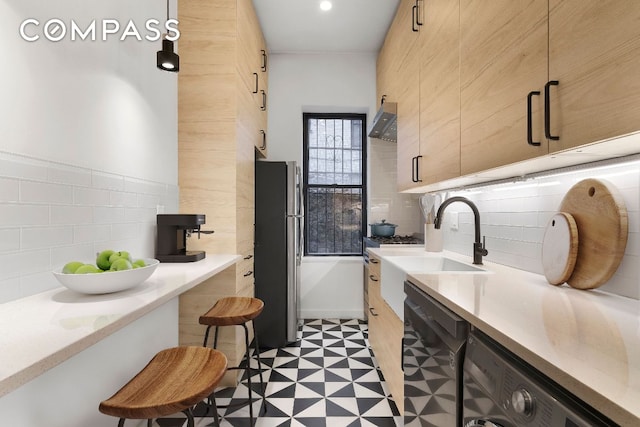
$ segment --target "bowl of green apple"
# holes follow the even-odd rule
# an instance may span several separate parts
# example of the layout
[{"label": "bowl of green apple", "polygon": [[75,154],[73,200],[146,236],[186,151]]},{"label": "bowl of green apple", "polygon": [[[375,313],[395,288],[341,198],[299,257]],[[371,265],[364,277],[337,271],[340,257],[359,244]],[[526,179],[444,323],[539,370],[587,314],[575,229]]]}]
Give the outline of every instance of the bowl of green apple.
[{"label": "bowl of green apple", "polygon": [[159,264],[159,260],[148,258],[133,259],[128,251],[103,250],[97,254],[95,263],[87,263],[80,261],[70,261],[60,268],[53,271],[54,276],[62,285],[71,290],[85,294],[104,294],[122,291],[136,286],[148,279],[153,273]]}]

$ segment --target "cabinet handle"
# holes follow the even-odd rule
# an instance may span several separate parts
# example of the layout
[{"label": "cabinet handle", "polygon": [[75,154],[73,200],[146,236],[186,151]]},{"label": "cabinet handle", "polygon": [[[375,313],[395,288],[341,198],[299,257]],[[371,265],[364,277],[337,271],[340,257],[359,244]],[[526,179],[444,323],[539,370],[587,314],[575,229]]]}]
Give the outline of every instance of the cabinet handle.
[{"label": "cabinet handle", "polygon": [[417,32],[419,31],[417,27],[416,29],[417,17],[417,4],[412,7],[412,30],[413,32]]},{"label": "cabinet handle", "polygon": [[251,254],[247,255],[243,258],[246,260],[250,260],[249,259],[253,258],[253,255]]},{"label": "cabinet handle", "polygon": [[261,70],[264,72],[268,71],[267,70],[267,55],[265,50],[261,50],[262,57],[262,61]]},{"label": "cabinet handle", "polygon": [[411,181],[416,182],[423,182],[420,178],[420,160],[423,156],[416,156],[413,158],[413,162],[411,165]]},{"label": "cabinet handle", "polygon": [[377,264],[380,262],[377,259],[371,258],[370,261],[373,264]]},{"label": "cabinet handle", "polygon": [[258,88],[258,74],[254,72],[253,74],[255,79],[255,88],[253,92],[251,93],[256,94],[258,93],[259,86]]},{"label": "cabinet handle", "polygon": [[266,133],[264,130],[260,130],[260,132],[262,135],[262,144],[259,148],[260,150],[264,150],[266,147]]},{"label": "cabinet handle", "polygon": [[372,307],[370,307],[369,310],[372,316],[376,317],[379,315],[377,314],[373,311],[375,309]]},{"label": "cabinet handle", "polygon": [[383,105],[385,101],[386,95],[382,95],[380,102],[381,107]]},{"label": "cabinet handle", "polygon": [[400,368],[403,372],[404,368],[404,348],[405,346],[404,341],[404,337],[402,337],[401,340],[401,353],[400,364]]},{"label": "cabinet handle", "polygon": [[546,83],[545,88],[545,135],[547,139],[554,140],[560,140],[559,136],[551,135],[551,128],[550,121],[551,117],[550,108],[550,86],[555,86],[559,85],[559,81],[555,80],[551,80]]},{"label": "cabinet handle", "polygon": [[246,277],[247,277],[253,274],[254,273],[250,270],[246,272],[246,274],[245,272],[243,276]]},{"label": "cabinet handle", "polygon": [[260,91],[262,95],[262,103],[261,110],[264,111],[266,110],[266,92],[264,90],[260,90]]},{"label": "cabinet handle", "polygon": [[371,275],[369,275],[369,279],[375,282],[376,282],[379,280],[375,277],[377,276]]},{"label": "cabinet handle", "polygon": [[416,183],[416,179],[415,176],[416,176],[415,172],[417,157],[413,157],[412,160],[412,169],[411,178],[412,182]]},{"label": "cabinet handle", "polygon": [[528,94],[527,99],[527,141],[529,145],[536,146],[540,146],[542,142],[533,142],[532,117],[532,100],[533,96],[539,96],[541,92],[537,91],[533,91]]},{"label": "cabinet handle", "polygon": [[419,4],[421,0],[416,0],[415,4],[416,10],[416,23],[418,26],[422,26],[423,24],[424,23],[420,21],[420,4]]}]

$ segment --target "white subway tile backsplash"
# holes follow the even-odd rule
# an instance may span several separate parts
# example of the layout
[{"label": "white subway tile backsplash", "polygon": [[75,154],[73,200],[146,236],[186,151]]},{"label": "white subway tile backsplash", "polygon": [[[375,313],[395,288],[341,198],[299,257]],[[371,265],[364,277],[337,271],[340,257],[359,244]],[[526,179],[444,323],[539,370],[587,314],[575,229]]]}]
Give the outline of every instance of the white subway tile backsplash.
[{"label": "white subway tile backsplash", "polygon": [[96,224],[105,224],[120,223],[125,221],[125,208],[119,207],[98,207],[100,206],[91,208],[93,211],[93,222]]},{"label": "white subway tile backsplash", "polygon": [[[587,178],[606,179],[619,190],[625,202],[628,213],[629,232],[625,256],[614,277],[600,288],[605,291],[633,298],[640,299],[640,168],[635,165],[616,165],[546,177],[535,180],[511,184],[489,185],[468,191],[457,191],[451,194],[465,196],[476,202],[481,214],[482,234],[486,236],[488,253],[487,260],[542,274],[541,249],[545,230],[548,222],[558,210],[565,194],[576,183]],[[459,231],[450,231],[447,214],[443,225],[445,249],[471,256],[474,229],[470,212],[464,212],[464,205],[453,204],[446,212],[459,212]]]},{"label": "white subway tile backsplash", "polygon": [[141,194],[148,194],[161,195],[165,194],[166,190],[166,186],[162,184],[146,181],[130,178],[125,178],[125,184],[124,191],[129,192],[133,192]]},{"label": "white subway tile backsplash", "polygon": [[95,171],[92,171],[92,187],[94,188],[110,190],[117,191],[124,191],[124,177],[118,175]]},{"label": "white subway tile backsplash", "polygon": [[0,202],[15,202],[19,201],[19,181],[15,179],[0,178]]},{"label": "white subway tile backsplash", "polygon": [[129,193],[117,191],[112,191],[110,194],[110,203],[112,206],[133,207],[137,207],[138,197],[136,193]]},{"label": "white subway tile backsplash", "polygon": [[61,287],[61,285],[55,278],[51,271],[25,275],[20,278],[20,291],[22,297],[42,292]]},{"label": "white subway tile backsplash", "polygon": [[0,252],[15,251],[20,250],[20,229],[16,228],[8,228],[6,229],[0,229]]},{"label": "white subway tile backsplash", "polygon": [[43,161],[20,156],[8,153],[0,152],[0,176],[32,180],[47,181],[47,173],[48,163]]},{"label": "white subway tile backsplash", "polygon": [[92,207],[76,206],[51,206],[51,224],[64,225],[87,224],[92,222]]},{"label": "white subway tile backsplash", "polygon": [[110,239],[111,231],[111,225],[102,225],[92,224],[90,225],[78,225],[73,227],[73,243],[80,243],[99,242],[106,241]]},{"label": "white subway tile backsplash", "polygon": [[49,182],[59,183],[86,187],[90,187],[92,179],[91,176],[91,170],[78,167],[59,164],[51,164],[47,170],[47,177]]},{"label": "white subway tile backsplash", "polygon": [[7,279],[24,275],[46,271],[50,269],[50,252],[47,248],[46,250],[24,251],[13,253],[0,254],[0,280]]},{"label": "white subway tile backsplash", "polygon": [[78,187],[74,188],[73,197],[74,204],[78,205],[101,206],[105,206],[110,204],[110,194],[109,190],[89,188]]},{"label": "white subway tile backsplash", "polygon": [[26,227],[22,228],[21,241],[21,248],[26,250],[30,249],[45,248],[69,244],[71,244],[73,240],[73,230],[72,226],[67,226],[65,227]]},{"label": "white subway tile backsplash", "polygon": [[0,226],[42,225],[46,225],[49,224],[49,207],[45,205],[15,204],[0,204]]},{"label": "white subway tile backsplash", "polygon": [[27,296],[60,286],[51,273],[52,268],[58,268],[72,260],[93,261],[96,252],[108,248],[131,251],[138,257],[154,257],[156,209],[160,204],[166,213],[177,213],[179,209],[179,186],[136,179],[115,174],[29,158],[0,151],[0,303]]},{"label": "white subway tile backsplash", "polygon": [[156,223],[156,210],[155,206],[152,208],[124,208],[124,222],[151,222]]},{"label": "white subway tile backsplash", "polygon": [[[14,278],[12,279],[4,280],[0,280],[0,304],[6,302],[12,301],[20,298],[26,296],[21,293],[20,284],[20,278]],[[0,166],[2,162],[0,159]]]},{"label": "white subway tile backsplash", "polygon": [[46,183],[30,181],[20,181],[20,198],[21,202],[30,203],[63,204],[73,204],[73,187],[66,185]]},{"label": "white subway tile backsplash", "polygon": [[111,240],[121,240],[139,238],[140,234],[141,225],[138,223],[125,223],[121,224],[111,224]]},{"label": "white subway tile backsplash", "polygon": [[148,195],[140,194],[142,195],[138,195],[138,201],[137,206],[139,207],[152,208],[156,209],[156,206],[160,204],[161,197],[158,195]]},{"label": "white subway tile backsplash", "polygon": [[81,244],[57,247],[51,249],[51,267],[54,269],[59,268],[71,261],[79,261],[91,263],[95,261],[96,255],[93,244],[85,243],[86,244]]}]

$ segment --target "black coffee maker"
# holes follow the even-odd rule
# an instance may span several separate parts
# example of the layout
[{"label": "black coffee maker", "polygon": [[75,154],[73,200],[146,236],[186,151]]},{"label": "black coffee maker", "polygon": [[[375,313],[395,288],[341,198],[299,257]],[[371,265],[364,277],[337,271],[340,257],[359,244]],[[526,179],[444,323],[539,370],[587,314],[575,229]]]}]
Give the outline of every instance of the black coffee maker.
[{"label": "black coffee maker", "polygon": [[157,214],[157,241],[155,258],[162,262],[179,263],[190,262],[194,262],[205,258],[205,251],[188,251],[186,248],[186,241],[193,233],[197,233],[199,239],[201,234],[210,234],[215,231],[209,230],[201,230],[201,226],[205,223],[205,214]]}]

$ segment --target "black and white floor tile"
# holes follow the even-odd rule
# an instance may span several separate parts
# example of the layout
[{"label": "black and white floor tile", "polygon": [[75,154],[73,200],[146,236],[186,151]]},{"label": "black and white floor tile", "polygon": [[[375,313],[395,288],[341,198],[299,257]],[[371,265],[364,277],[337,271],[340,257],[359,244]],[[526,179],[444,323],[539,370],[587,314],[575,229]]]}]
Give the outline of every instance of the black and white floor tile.
[{"label": "black and white floor tile", "polygon": [[[361,320],[355,319],[348,320],[324,319],[320,320],[305,320],[299,331],[299,340],[291,346],[261,352],[263,375],[266,385],[266,413],[261,412],[255,427],[367,427],[371,426],[384,427],[403,426],[402,419],[385,383],[367,339],[367,324]],[[239,427],[250,426],[248,406],[218,409],[222,427]],[[239,386],[215,391],[217,405],[233,404],[249,396],[245,377]],[[196,427],[213,426],[213,416],[204,416],[204,408],[197,407]],[[186,424],[185,418],[161,419],[156,422],[160,427],[181,427]],[[252,389],[259,391],[259,377],[256,371],[252,377]],[[259,413],[262,401],[258,398],[253,405],[255,414]],[[253,366],[258,367],[254,357]]]}]

